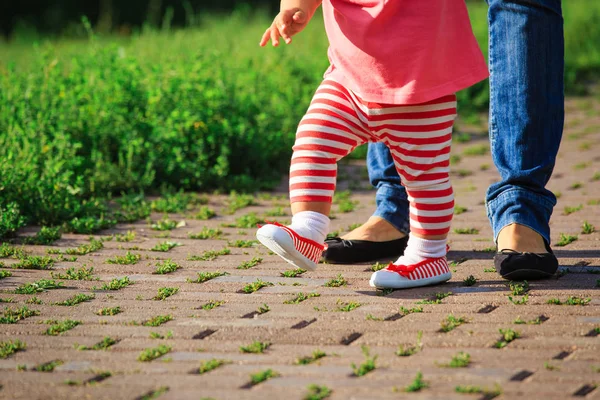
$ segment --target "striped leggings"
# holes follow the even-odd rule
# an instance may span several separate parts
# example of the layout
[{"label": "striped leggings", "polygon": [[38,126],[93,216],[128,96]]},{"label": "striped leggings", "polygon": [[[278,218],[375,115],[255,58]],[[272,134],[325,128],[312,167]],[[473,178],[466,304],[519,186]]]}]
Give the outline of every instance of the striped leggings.
[{"label": "striped leggings", "polygon": [[403,185],[406,189],[410,205],[410,227],[412,233],[429,236],[448,234],[454,208],[454,194],[449,178],[449,160],[453,122],[456,116],[456,95],[449,95],[423,104],[409,105],[391,105],[365,102],[336,82],[326,79],[320,86],[298,128],[290,167],[290,202],[331,202],[336,183],[337,162],[351,152],[354,148],[367,142],[383,142],[389,147]]}]

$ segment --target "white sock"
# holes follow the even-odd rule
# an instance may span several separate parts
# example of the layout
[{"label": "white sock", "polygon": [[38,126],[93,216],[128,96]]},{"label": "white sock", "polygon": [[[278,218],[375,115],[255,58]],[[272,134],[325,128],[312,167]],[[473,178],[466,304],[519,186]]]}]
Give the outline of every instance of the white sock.
[{"label": "white sock", "polygon": [[305,237],[318,243],[324,243],[325,239],[330,227],[330,219],[325,215],[317,212],[309,211],[303,211],[295,214],[292,218],[292,223],[288,226],[301,236]]},{"label": "white sock", "polygon": [[447,252],[446,245],[447,241],[446,239],[438,240],[428,240],[416,237],[417,236],[410,236],[407,246],[404,253],[394,264],[399,265],[412,265],[423,261],[426,259],[433,259],[443,257],[445,256]]}]

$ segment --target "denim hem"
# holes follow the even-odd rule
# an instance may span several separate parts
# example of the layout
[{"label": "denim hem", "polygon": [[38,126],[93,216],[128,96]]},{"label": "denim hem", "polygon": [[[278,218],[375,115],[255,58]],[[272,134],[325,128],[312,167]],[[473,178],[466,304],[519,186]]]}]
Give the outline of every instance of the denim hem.
[{"label": "denim hem", "polygon": [[409,234],[410,228],[408,202],[406,193],[402,185],[379,183],[376,196],[377,200],[377,207],[372,216],[383,218],[393,226],[397,230],[405,234]]},{"label": "denim hem", "polygon": [[493,231],[494,242],[497,243],[498,235],[503,228],[511,224],[515,223],[526,226],[541,235],[548,244],[550,243],[550,231],[549,222],[555,203],[543,195],[519,188],[514,188],[505,191],[494,199],[486,203],[487,215],[492,227]]}]

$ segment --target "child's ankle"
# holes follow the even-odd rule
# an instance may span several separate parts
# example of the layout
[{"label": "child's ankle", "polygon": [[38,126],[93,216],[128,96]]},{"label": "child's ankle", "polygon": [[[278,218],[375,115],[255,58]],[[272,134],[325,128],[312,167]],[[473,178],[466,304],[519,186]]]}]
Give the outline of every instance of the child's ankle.
[{"label": "child's ankle", "polygon": [[403,256],[398,259],[395,264],[412,265],[423,261],[427,259],[434,259],[444,257],[447,252],[447,239],[431,240],[421,238],[414,236],[410,236],[408,243]]},{"label": "child's ankle", "polygon": [[330,220],[326,215],[312,211],[303,211],[295,214],[292,219],[290,227],[300,235],[318,243],[324,243],[325,239],[330,227]]}]

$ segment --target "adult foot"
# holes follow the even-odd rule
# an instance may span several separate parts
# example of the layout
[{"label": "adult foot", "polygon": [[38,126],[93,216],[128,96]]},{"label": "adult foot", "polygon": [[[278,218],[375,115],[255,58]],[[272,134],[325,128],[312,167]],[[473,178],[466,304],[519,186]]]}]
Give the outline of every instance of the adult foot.
[{"label": "adult foot", "polygon": [[362,240],[376,242],[384,242],[401,239],[407,236],[405,233],[399,231],[390,223],[381,217],[371,216],[366,223],[343,236],[340,238],[347,240]]},{"label": "adult foot", "polygon": [[526,226],[514,223],[505,227],[499,232],[497,243],[499,250],[509,249],[518,252],[538,253],[539,254],[548,253],[544,239],[534,230]]}]

